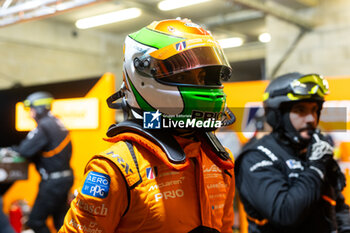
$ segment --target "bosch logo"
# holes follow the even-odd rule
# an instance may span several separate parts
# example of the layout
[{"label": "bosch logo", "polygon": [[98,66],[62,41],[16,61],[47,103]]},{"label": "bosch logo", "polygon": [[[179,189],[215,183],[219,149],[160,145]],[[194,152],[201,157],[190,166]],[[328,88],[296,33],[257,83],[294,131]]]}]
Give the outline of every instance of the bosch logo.
[{"label": "bosch logo", "polygon": [[99,205],[94,205],[87,202],[78,197],[76,199],[76,205],[80,210],[85,211],[95,216],[107,216],[108,212],[108,208],[103,204]]}]

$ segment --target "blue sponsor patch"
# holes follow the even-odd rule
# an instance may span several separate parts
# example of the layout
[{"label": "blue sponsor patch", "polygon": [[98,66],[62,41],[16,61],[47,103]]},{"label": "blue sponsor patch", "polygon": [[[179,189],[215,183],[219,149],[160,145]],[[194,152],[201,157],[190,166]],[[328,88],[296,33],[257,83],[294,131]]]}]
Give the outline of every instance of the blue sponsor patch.
[{"label": "blue sponsor patch", "polygon": [[108,196],[109,189],[110,185],[110,178],[111,177],[106,174],[98,173],[99,172],[90,171],[87,176],[84,183],[82,190],[83,194],[91,196],[100,198],[104,198]]}]

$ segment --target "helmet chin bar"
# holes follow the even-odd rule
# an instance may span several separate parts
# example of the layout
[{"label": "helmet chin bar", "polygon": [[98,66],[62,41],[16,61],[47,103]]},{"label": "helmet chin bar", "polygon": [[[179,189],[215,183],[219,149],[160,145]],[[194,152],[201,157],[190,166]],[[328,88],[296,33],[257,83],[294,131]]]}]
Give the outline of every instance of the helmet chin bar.
[{"label": "helmet chin bar", "polygon": [[49,114],[48,113],[51,111],[44,106],[38,106],[36,107],[31,107],[31,109],[33,109],[35,113],[35,117],[34,118],[36,121],[39,120],[45,116]]}]

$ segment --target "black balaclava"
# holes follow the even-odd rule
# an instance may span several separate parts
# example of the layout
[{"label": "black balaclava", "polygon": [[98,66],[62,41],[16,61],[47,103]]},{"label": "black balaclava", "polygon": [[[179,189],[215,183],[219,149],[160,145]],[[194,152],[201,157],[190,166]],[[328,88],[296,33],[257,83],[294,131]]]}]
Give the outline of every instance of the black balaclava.
[{"label": "black balaclava", "polygon": [[[298,149],[303,149],[307,147],[310,142],[311,138],[310,139],[306,139],[302,137],[301,138],[300,132],[295,129],[290,120],[290,112],[294,104],[301,102],[302,101],[299,101],[295,102],[291,102],[282,104],[282,107],[278,110],[280,110],[280,117],[281,121],[280,122],[279,127],[277,127],[275,131],[277,131],[279,135],[286,139],[294,146]],[[319,106],[319,109],[317,114],[318,116],[317,121],[319,120],[321,111],[322,105],[323,102],[317,102]],[[315,129],[313,126],[309,126],[308,132],[310,136],[314,133]],[[311,102],[309,101],[303,101],[306,102]]]},{"label": "black balaclava", "polygon": [[48,109],[44,106],[35,106],[37,107],[32,107],[36,113],[34,118],[35,120],[36,121],[37,121],[46,116],[47,116],[50,111],[49,109]]}]

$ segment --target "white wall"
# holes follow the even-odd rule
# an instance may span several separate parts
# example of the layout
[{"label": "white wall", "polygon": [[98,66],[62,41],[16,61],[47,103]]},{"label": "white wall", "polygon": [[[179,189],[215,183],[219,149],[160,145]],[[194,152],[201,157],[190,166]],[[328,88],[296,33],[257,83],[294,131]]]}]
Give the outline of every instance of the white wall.
[{"label": "white wall", "polygon": [[[316,27],[311,31],[304,35],[291,54],[278,71],[275,76],[289,72],[298,71],[304,73],[319,73],[328,76],[337,76],[350,75],[350,1],[346,0],[324,0],[319,7],[304,11],[298,12],[302,17],[314,19],[317,23]],[[272,16],[268,16],[266,21],[268,30],[272,36],[272,41],[268,44],[267,49],[266,63],[267,77],[272,78],[271,74],[283,55],[291,45],[293,41],[299,33],[300,29],[294,25],[278,19]]]},{"label": "white wall", "polygon": [[108,71],[116,74],[119,81],[121,78],[122,46],[125,36],[110,34],[96,30],[78,30],[77,36],[73,36],[74,26],[55,22],[51,20],[40,20],[38,21],[28,22],[10,26],[4,28],[0,28],[0,89],[8,88],[12,86],[15,82],[19,82],[24,85],[31,85],[51,82],[78,79],[98,76]]}]

